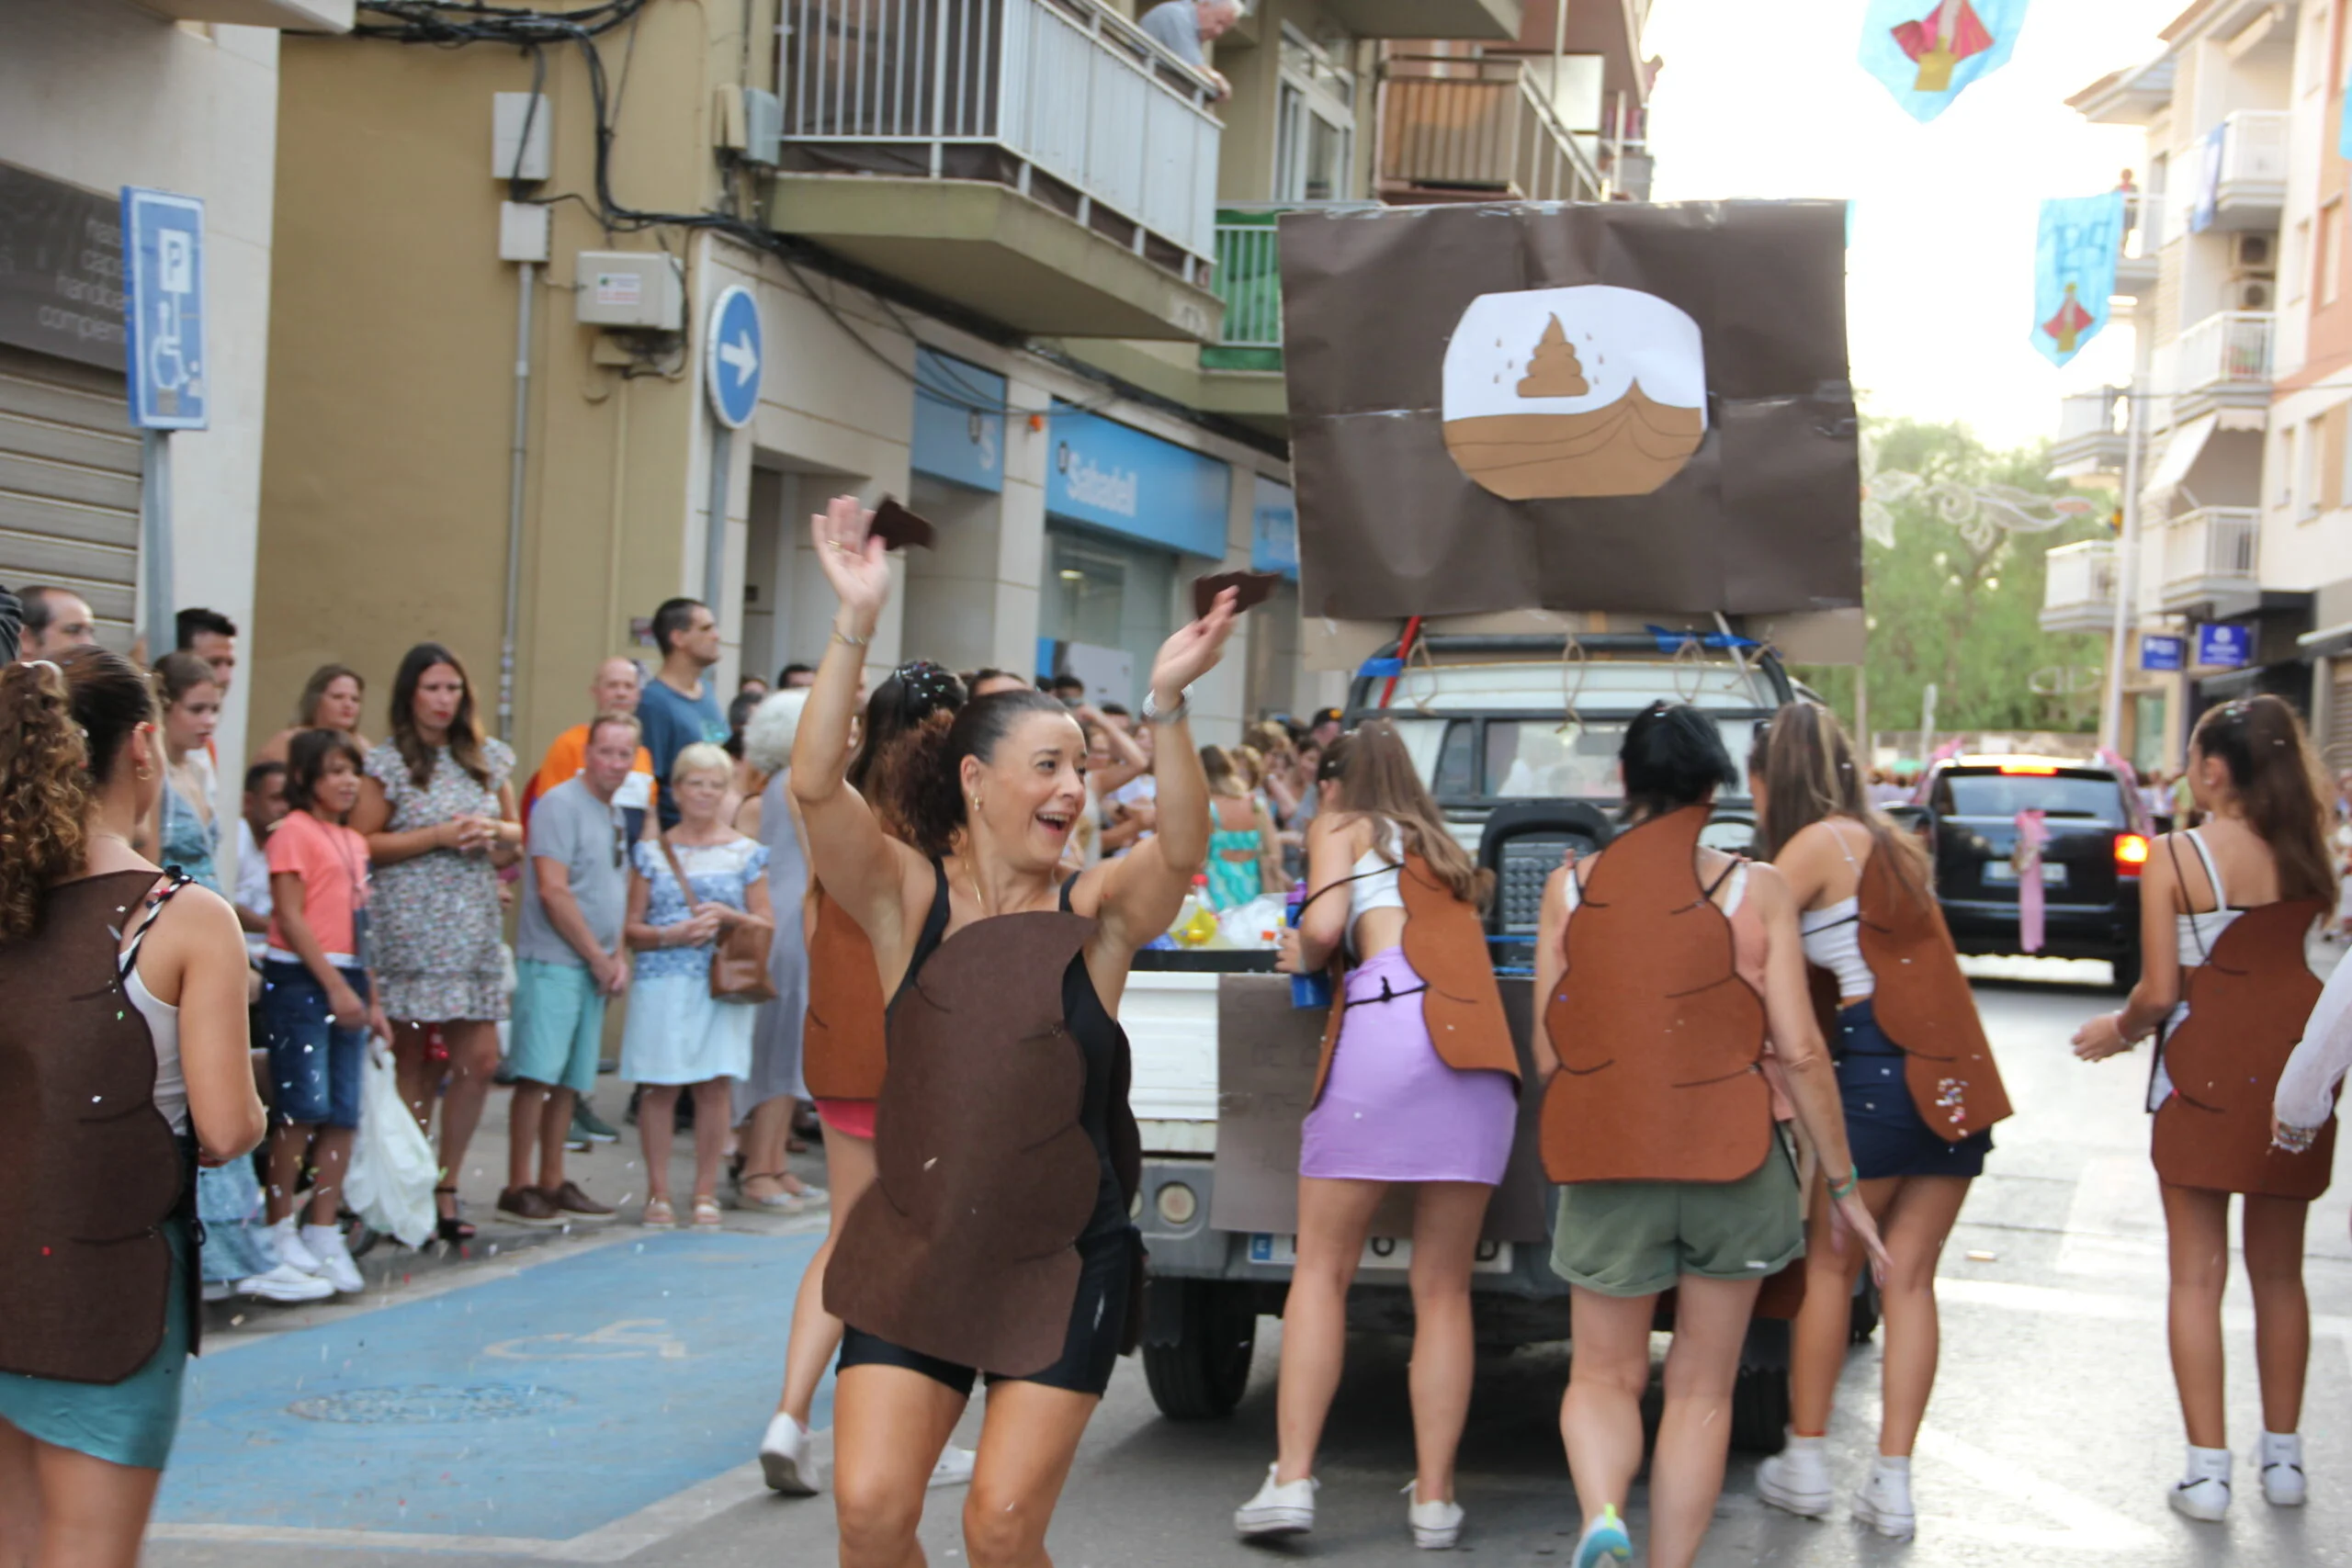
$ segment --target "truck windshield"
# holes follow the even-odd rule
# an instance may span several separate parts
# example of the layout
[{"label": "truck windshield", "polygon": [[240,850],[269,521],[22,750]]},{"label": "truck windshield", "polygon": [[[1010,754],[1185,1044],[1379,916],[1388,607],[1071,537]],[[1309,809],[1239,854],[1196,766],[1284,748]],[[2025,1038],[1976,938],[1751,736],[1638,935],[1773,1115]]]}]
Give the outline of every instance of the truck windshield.
[{"label": "truck windshield", "polygon": [[1954,771],[1946,773],[1936,789],[1939,814],[1972,818],[2012,818],[2020,810],[2040,809],[2049,816],[2117,822],[2124,820],[2120,787],[2113,776],[2102,773],[2017,774]]},{"label": "truck windshield", "polygon": [[[1616,763],[1627,722],[1625,718],[1588,719],[1565,730],[1557,721],[1496,718],[1486,721],[1482,747],[1476,723],[1469,718],[1417,721],[1408,715],[1397,715],[1397,728],[1423,778],[1440,800],[1557,798],[1616,799],[1622,795]],[[1742,716],[1717,718],[1726,749],[1736,766],[1743,766],[1756,720]]]}]

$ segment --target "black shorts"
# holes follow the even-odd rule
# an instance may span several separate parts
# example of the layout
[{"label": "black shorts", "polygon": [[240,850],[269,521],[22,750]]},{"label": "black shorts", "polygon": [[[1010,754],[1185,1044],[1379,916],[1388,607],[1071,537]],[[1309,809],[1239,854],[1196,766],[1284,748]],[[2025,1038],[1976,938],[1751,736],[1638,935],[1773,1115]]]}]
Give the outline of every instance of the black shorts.
[{"label": "black shorts", "polygon": [[[1031,1382],[1100,1397],[1106,1391],[1125,1335],[1140,1234],[1130,1225],[1080,1243],[1080,1269],[1061,1356],[1040,1371],[1016,1377],[988,1373],[988,1383],[1008,1381]],[[893,1366],[918,1372],[968,1396],[978,1375],[976,1369],[923,1354],[845,1325],[836,1374],[860,1365]]]}]

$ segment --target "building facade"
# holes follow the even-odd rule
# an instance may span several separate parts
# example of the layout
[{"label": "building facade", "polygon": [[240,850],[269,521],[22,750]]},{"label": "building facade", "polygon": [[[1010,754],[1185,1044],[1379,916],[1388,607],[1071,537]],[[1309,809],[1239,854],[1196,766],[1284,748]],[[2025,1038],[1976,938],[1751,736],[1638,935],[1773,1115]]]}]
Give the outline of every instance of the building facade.
[{"label": "building facade", "polygon": [[[127,399],[120,194],[125,186],[162,189],[203,199],[208,429],[171,436],[167,502],[175,520],[172,592],[176,606],[207,605],[251,626],[264,439],[280,28],[331,30],[350,26],[352,0],[15,0],[0,9],[0,583],[67,588],[93,606],[102,642],[129,651],[142,623],[140,519],[145,485],[141,434],[131,427]],[[251,682],[233,684],[217,736],[224,758],[243,755]],[[224,769],[220,809],[236,811],[236,769]]]},{"label": "building facade", "polygon": [[[381,685],[407,645],[428,637],[451,645],[526,755],[582,716],[589,671],[613,652],[652,658],[643,622],[670,595],[709,598],[724,632],[720,687],[822,654],[831,599],[808,551],[807,517],[834,493],[898,497],[938,525],[936,548],[905,552],[902,587],[870,654],[876,673],[907,657],[1030,672],[1074,669],[1104,697],[1134,702],[1198,574],[1241,566],[1296,574],[1272,220],[1288,207],[1374,199],[1392,56],[1437,44],[1513,46],[1533,23],[1516,0],[1264,0],[1206,51],[1231,95],[1148,39],[1134,6],[1087,0],[975,0],[876,7],[855,0],[753,0],[744,8],[614,0],[576,37],[384,35],[392,19],[366,12],[351,37],[289,39],[283,51],[270,421],[262,487],[256,687],[281,709],[318,662],[351,662]],[[1303,670],[1295,591],[1250,615],[1227,661],[1196,697],[1204,739],[1231,739],[1244,716],[1339,701],[1342,678]],[[761,389],[740,431],[716,421],[706,384],[746,352],[708,333],[712,306],[733,287],[757,300]],[[1639,155],[1615,123],[1559,130],[1563,145],[1586,133],[1587,196],[1608,194],[1596,160]]]},{"label": "building facade", "polygon": [[2345,423],[2352,391],[2352,302],[2346,302],[2346,163],[2336,149],[2344,81],[2345,0],[2279,5],[2199,0],[2167,27],[2160,57],[2109,74],[2069,100],[2090,120],[2143,126],[2147,149],[2119,277],[2136,342],[2134,387],[2083,392],[2064,400],[2052,474],[2080,484],[2120,486],[2128,470],[2138,474],[2136,549],[2096,540],[2052,551],[2041,624],[2049,630],[2108,630],[2120,592],[2128,604],[2122,748],[2144,767],[2177,768],[2196,716],[2213,704],[2256,692],[2276,692],[2304,710],[2337,767],[2352,763],[2352,673],[2342,658],[2352,637],[2352,521]]}]

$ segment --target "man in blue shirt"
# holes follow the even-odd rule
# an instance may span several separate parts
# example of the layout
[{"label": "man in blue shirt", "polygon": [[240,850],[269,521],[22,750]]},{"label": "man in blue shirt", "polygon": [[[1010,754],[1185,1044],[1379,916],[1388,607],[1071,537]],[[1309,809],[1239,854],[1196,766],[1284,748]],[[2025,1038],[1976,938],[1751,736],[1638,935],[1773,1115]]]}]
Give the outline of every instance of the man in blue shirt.
[{"label": "man in blue shirt", "polygon": [[1204,47],[1238,23],[1246,9],[1242,0],[1167,0],[1148,11],[1141,19],[1141,28],[1182,61],[1215,82],[1219,98],[1230,96],[1230,87],[1223,76],[1208,65]]},{"label": "man in blue shirt", "polygon": [[652,618],[652,633],[662,658],[662,665],[640,696],[637,715],[643,730],[643,742],[662,786],[657,800],[659,824],[664,830],[677,826],[679,815],[669,774],[676,758],[688,745],[703,742],[723,744],[729,734],[724,713],[704,675],[720,658],[720,637],[716,618],[709,607],[695,599],[674,598],[662,604]]}]

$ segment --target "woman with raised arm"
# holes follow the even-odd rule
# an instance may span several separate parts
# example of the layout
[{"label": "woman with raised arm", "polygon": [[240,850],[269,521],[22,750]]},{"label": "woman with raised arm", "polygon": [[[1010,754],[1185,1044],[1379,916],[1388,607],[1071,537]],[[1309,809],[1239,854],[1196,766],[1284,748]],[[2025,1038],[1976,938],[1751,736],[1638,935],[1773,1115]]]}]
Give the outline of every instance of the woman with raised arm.
[{"label": "woman with raised arm", "polygon": [[222,897],[139,856],[130,841],[164,789],[165,750],[148,680],[120,656],[86,645],[50,660],[0,667],[0,1143],[6,1149],[12,1201],[0,1205],[0,1563],[131,1568],[172,1445],[198,1325],[193,1171],[244,1157],[266,1126],[249,1063],[245,951],[234,909]]},{"label": "woman with raised arm", "polygon": [[2264,1429],[2256,1457],[2264,1495],[2274,1506],[2302,1505],[2307,1494],[2299,1429],[2309,1358],[2310,1317],[2301,1269],[2308,1206],[2329,1187],[2334,1149],[2332,1115],[2306,1139],[2274,1140],[2274,1096],[2323,989],[2306,963],[2304,941],[2335,897],[2316,761],[2299,717],[2282,699],[2266,694],[2210,709],[2194,730],[2183,775],[2200,818],[2198,825],[2157,839],[2142,874],[2142,975],[2122,1010],[2096,1017],[2075,1035],[2076,1056],[2097,1062],[2159,1035],[2147,1103],[2169,1246],[2168,1331],[2171,1359],[2188,1437],[2185,1476],[2167,1494],[2173,1509],[2194,1520],[2221,1522],[2232,1499],[2233,1457],[2226,1439],[2222,1301],[2227,1278],[2230,1196],[2243,1193],[2243,1247],[2252,1296]]},{"label": "woman with raised arm", "polygon": [[884,760],[879,782],[909,839],[893,839],[842,776],[863,652],[886,602],[891,577],[869,513],[845,496],[811,522],[818,559],[842,600],[796,743],[790,784],[805,813],[816,876],[870,936],[888,1011],[888,1067],[876,1112],[876,1181],[842,1224],[825,1279],[825,1304],[847,1325],[835,1391],[835,1492],[844,1568],[902,1568],[923,1562],[916,1533],[932,1470],[981,1373],[990,1387],[962,1532],[974,1568],[1039,1564],[1059,1489],[1119,1354],[1135,1342],[1141,1252],[1128,1209],[1139,1178],[1140,1145],[1128,1102],[1129,1051],[1114,1016],[1135,952],[1166,931],[1207,852],[1208,790],[1185,724],[1190,684],[1216,664],[1234,617],[1232,592],[1170,639],[1156,658],[1143,718],[1159,728],[1159,833],[1125,857],[1065,879],[1058,866],[1084,798],[1084,737],[1067,708],[1045,694],[1008,693],[969,702],[950,723],[931,720]]},{"label": "woman with raised arm", "polygon": [[[1865,1201],[1882,1227],[1893,1263],[1883,1287],[1885,1337],[1878,1459],[1853,1500],[1853,1516],[1890,1540],[1910,1540],[1916,1531],[1909,1462],[1936,1375],[1939,1339],[1935,1280],[1942,1247],[1991,1146],[1990,1125],[2009,1114],[2008,1102],[1934,893],[1926,854],[1871,805],[1847,739],[1827,709],[1803,701],[1784,706],[1759,730],[1747,764],[1761,828],[1756,850],[1781,872],[1798,908],[1802,944],[1819,994],[1838,998],[1829,1031],[1846,1128]],[[1861,1256],[1832,1247],[1826,1170],[1810,1190],[1805,1295],[1792,1334],[1792,1418],[1786,1448],[1758,1467],[1758,1490],[1766,1503],[1804,1517],[1823,1517],[1835,1501],[1825,1447],[1826,1427],[1850,1338],[1850,1297]]]},{"label": "woman with raised arm", "polygon": [[1717,788],[1736,777],[1713,720],[1694,705],[1658,702],[1631,721],[1620,750],[1626,825],[1600,853],[1562,867],[1547,883],[1538,930],[1533,1056],[1544,1088],[1539,1147],[1546,1172],[1560,1187],[1551,1267],[1570,1287],[1575,1359],[1560,1419],[1567,1462],[1586,1522],[1575,1568],[1628,1560],[1632,1551],[1622,1512],[1642,1461],[1650,1339],[1658,1294],[1676,1291],[1672,1344],[1664,1368],[1665,1404],[1648,1472],[1652,1568],[1689,1568],[1698,1555],[1722,1487],[1740,1352],[1762,1282],[1806,1251],[1796,1160],[1781,1127],[1799,1122],[1832,1177],[1833,1244],[1864,1249],[1882,1278],[1887,1259],[1850,1159],[1841,1107],[1813,1008],[1793,897],[1773,866],[1749,863],[1700,844]]}]

